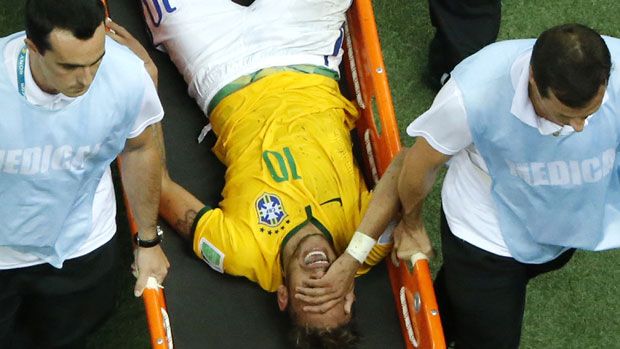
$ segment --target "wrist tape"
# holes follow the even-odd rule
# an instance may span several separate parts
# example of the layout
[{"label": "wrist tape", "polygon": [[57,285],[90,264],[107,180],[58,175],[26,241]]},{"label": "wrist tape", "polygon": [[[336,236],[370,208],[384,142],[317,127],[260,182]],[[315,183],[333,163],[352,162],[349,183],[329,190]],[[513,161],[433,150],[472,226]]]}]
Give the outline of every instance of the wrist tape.
[{"label": "wrist tape", "polygon": [[365,234],[358,231],[356,231],[347,247],[346,252],[348,253],[358,261],[363,264],[366,258],[376,243],[376,240]]}]

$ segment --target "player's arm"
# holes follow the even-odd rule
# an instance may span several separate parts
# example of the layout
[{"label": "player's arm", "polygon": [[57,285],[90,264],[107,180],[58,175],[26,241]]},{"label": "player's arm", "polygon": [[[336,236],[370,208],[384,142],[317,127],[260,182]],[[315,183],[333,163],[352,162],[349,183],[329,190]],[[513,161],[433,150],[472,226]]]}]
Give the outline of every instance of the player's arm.
[{"label": "player's arm", "polygon": [[376,240],[377,240],[386,229],[388,225],[400,212],[401,205],[398,199],[398,181],[402,170],[405,153],[403,150],[394,159],[373,190],[371,201],[358,227],[357,231],[361,232]]},{"label": "player's arm", "polygon": [[352,280],[357,270],[364,261],[366,257],[365,253],[359,255],[351,245],[355,243],[354,239],[359,239],[360,235],[364,235],[361,239],[371,238],[366,241],[372,242],[372,246],[386,229],[390,222],[394,220],[399,214],[401,207],[398,192],[398,184],[403,165],[405,154],[404,150],[396,156],[373,190],[372,198],[351,242],[348,249],[336,260],[339,263],[337,272],[348,275]]},{"label": "player's arm", "polygon": [[[318,312],[324,311],[334,304],[335,297],[341,297],[347,291],[342,288],[352,283],[354,270],[364,260],[378,235],[382,233],[386,225],[394,216],[394,207],[398,210],[398,203],[402,204],[403,219],[393,232],[394,244],[398,257],[407,258],[417,251],[430,255],[432,250],[421,219],[421,210],[424,200],[432,188],[438,171],[445,162],[449,160],[451,154],[455,154],[469,145],[472,141],[462,100],[462,95],[455,81],[450,80],[438,94],[429,110],[415,120],[406,130],[410,136],[420,136],[415,144],[394,161],[373,192],[373,198],[366,214],[359,227],[360,234],[355,234],[347,249],[353,253],[344,253],[338,264],[334,264],[324,276],[299,292],[296,296],[313,305],[308,310]],[[433,147],[423,136],[433,140]],[[338,276],[339,272],[347,277]]]},{"label": "player's arm", "polygon": [[163,169],[161,197],[159,209],[159,214],[184,238],[191,241],[193,236],[192,227],[199,211],[205,207],[203,203],[185,189],[171,179],[166,169]]},{"label": "player's arm", "polygon": [[[399,214],[402,202],[404,215],[403,220],[394,231],[395,248],[400,249],[397,253],[399,257],[417,252],[422,252],[430,256],[432,249],[421,219],[422,203],[430,191],[440,168],[450,157],[430,147],[424,138],[419,138],[413,147],[402,152],[395,158],[373,192],[373,197],[358,229],[347,249],[332,265],[326,274],[320,279],[306,281],[305,287],[298,287],[295,297],[312,305],[304,307],[304,311],[322,313],[339,303],[340,299],[352,290],[354,276],[377,239],[385,230],[388,224]],[[355,243],[356,235],[359,240],[358,245],[368,244],[361,254],[350,246]],[[345,310],[349,312],[353,298],[349,302],[345,302]]]},{"label": "player's arm", "polygon": [[[372,198],[362,220],[345,253],[339,256],[330,267],[327,273],[320,279],[308,280],[303,287],[298,287],[295,297],[312,305],[303,309],[309,312],[324,312],[339,302],[341,298],[351,292],[353,285],[353,280],[358,269],[364,261],[368,253],[376,241],[385,230],[390,222],[399,214],[400,206],[398,191],[398,183],[405,153],[401,152],[394,159],[374,189]],[[349,297],[345,303],[345,311],[350,311],[353,298]]]}]

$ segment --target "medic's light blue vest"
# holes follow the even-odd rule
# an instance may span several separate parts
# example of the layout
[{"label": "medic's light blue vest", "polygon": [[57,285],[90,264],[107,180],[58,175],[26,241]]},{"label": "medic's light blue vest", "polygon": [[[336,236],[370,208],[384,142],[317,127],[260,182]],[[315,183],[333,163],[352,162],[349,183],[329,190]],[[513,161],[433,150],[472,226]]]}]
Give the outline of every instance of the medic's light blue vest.
[{"label": "medic's light blue vest", "polygon": [[583,132],[563,136],[541,135],[537,129],[525,124],[509,112],[515,92],[511,82],[510,68],[517,57],[533,47],[534,40],[513,40],[493,44],[461,63],[452,74],[462,92],[469,125],[475,145],[484,159],[492,179],[492,194],[496,207],[502,235],[512,256],[519,261],[530,263],[542,263],[552,259],[571,247],[592,250],[620,247],[620,182],[616,158],[617,148],[620,142],[620,111],[618,107],[620,92],[620,74],[617,60],[620,55],[620,39],[604,38],[611,52],[613,67],[607,91],[609,98],[589,121]]},{"label": "medic's light blue vest", "polygon": [[[106,53],[90,89],[85,94],[68,106],[60,110],[51,111],[30,105],[8,78],[5,65],[0,63],[0,99],[2,108],[0,122],[0,245],[37,256],[59,269],[66,258],[80,247],[92,229],[92,204],[96,188],[105,170],[124,147],[125,142],[141,107],[144,88],[143,63],[125,48],[106,38]],[[7,42],[24,33],[17,33],[0,40],[0,53],[3,53]]]}]

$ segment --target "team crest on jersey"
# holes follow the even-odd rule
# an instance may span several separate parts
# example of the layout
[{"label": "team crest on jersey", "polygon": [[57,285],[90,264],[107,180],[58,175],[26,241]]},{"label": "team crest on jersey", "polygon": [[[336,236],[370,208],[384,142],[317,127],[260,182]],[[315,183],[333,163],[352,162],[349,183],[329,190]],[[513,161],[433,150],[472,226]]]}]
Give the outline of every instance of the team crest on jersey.
[{"label": "team crest on jersey", "polygon": [[266,225],[270,227],[275,227],[282,223],[282,222],[287,216],[281,200],[278,196],[274,194],[264,193],[256,202],[256,208],[259,219],[259,223]]}]

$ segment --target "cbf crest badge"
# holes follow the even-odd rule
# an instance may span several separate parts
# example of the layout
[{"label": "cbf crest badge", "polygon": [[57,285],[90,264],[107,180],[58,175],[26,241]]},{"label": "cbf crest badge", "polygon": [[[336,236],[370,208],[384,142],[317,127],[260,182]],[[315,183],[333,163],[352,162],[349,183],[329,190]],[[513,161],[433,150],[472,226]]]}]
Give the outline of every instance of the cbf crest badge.
[{"label": "cbf crest badge", "polygon": [[278,196],[274,194],[265,193],[257,199],[256,204],[256,208],[259,219],[259,223],[266,225],[270,227],[275,227],[279,225],[287,216],[285,211],[281,200]]}]

